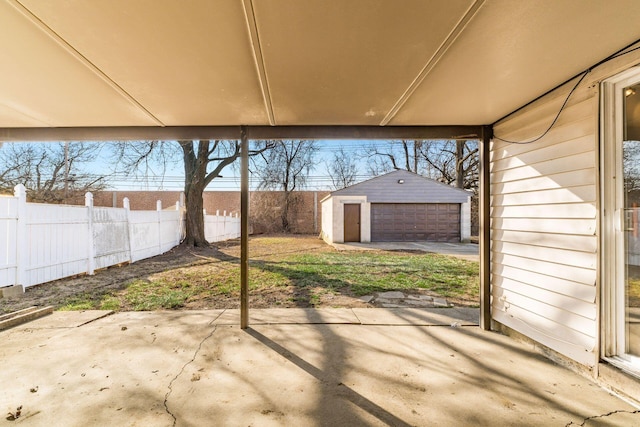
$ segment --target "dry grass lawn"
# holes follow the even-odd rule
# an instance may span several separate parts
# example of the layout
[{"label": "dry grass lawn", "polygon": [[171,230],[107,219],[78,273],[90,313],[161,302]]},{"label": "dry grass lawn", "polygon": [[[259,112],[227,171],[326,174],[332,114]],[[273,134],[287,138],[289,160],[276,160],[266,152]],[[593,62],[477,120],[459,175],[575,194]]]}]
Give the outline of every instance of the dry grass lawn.
[{"label": "dry grass lawn", "polygon": [[[457,305],[478,305],[478,263],[447,256],[420,252],[378,251],[338,251],[313,236],[282,236],[256,236],[251,238],[249,247],[250,267],[250,306],[256,308],[283,307],[361,307],[368,306],[358,297],[377,292],[399,290],[411,294],[425,294],[444,297]],[[106,269],[93,276],[84,276],[62,280],[29,288],[23,298],[0,300],[0,312],[9,312],[31,305],[50,305],[69,310],[96,309],[135,310],[237,308],[239,304],[239,272],[240,242],[235,240],[221,243],[206,249],[178,247],[165,254],[133,264]]]}]

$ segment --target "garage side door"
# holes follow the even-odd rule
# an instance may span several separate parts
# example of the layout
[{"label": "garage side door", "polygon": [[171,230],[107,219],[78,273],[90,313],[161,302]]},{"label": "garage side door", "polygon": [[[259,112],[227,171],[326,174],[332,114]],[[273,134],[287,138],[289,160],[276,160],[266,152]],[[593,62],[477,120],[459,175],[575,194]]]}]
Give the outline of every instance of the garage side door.
[{"label": "garage side door", "polygon": [[460,242],[460,204],[401,204],[371,204],[371,241],[423,241]]}]

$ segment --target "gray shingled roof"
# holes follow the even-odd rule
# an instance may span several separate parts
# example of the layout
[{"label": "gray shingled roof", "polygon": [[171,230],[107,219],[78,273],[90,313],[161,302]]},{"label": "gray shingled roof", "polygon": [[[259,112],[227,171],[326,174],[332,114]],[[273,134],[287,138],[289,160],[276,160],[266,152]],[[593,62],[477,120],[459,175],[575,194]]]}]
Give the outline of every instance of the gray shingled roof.
[{"label": "gray shingled roof", "polygon": [[[368,202],[373,203],[465,203],[471,193],[404,170],[397,170],[387,174],[370,179],[343,189],[332,192],[327,198],[333,196],[361,196],[366,195]],[[403,181],[402,185],[399,180]]]}]

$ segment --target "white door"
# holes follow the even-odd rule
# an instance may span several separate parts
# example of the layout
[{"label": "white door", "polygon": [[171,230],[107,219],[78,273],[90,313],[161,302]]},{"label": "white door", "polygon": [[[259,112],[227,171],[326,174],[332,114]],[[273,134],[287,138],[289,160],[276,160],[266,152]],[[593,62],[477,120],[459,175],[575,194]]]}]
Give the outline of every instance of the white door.
[{"label": "white door", "polygon": [[603,83],[602,109],[603,113],[602,160],[602,245],[603,333],[602,357],[626,369],[640,375],[640,70],[630,70]]}]

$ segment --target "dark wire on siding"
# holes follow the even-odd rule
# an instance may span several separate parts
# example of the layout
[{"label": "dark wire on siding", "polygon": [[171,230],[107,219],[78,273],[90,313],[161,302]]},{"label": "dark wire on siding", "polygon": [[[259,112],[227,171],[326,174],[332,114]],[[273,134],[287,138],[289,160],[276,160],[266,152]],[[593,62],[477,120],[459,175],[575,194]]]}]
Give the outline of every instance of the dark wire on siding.
[{"label": "dark wire on siding", "polygon": [[[566,107],[569,100],[577,88],[591,71],[593,69],[607,62],[635,51],[640,50],[640,46],[631,49],[631,46],[638,44],[640,40],[638,40],[619,51],[602,60],[596,64],[563,83],[550,91],[539,97],[517,110],[518,111],[523,108],[555,90],[559,87],[576,78],[580,77],[577,83],[573,87],[566,97],[558,112],[551,123],[543,133],[534,139],[522,141],[517,141],[500,138],[494,134],[493,138],[500,141],[512,144],[530,144],[538,141],[548,134],[558,120],[562,112]],[[508,116],[501,118],[498,122],[502,120]]]}]

